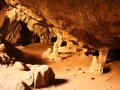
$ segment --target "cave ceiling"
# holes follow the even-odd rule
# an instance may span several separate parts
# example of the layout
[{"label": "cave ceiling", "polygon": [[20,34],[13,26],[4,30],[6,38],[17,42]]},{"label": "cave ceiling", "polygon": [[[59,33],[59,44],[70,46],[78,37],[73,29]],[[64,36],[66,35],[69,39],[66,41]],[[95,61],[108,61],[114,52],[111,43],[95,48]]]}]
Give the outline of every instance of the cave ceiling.
[{"label": "cave ceiling", "polygon": [[[29,9],[29,15],[33,17],[32,18],[38,21],[43,25],[49,28],[53,28],[57,31],[59,32],[60,30],[63,31],[67,32],[67,35],[64,36],[66,36],[69,34],[72,38],[74,37],[78,39],[72,39],[77,41],[75,42],[80,42],[91,46],[99,48],[100,47],[120,47],[120,0],[12,0],[5,0],[7,3],[7,5],[12,7],[15,8],[17,7],[20,8],[19,5],[23,7],[24,11],[23,9],[24,13],[25,11],[24,7],[25,8]],[[69,37],[70,36],[66,37],[69,38]]]}]

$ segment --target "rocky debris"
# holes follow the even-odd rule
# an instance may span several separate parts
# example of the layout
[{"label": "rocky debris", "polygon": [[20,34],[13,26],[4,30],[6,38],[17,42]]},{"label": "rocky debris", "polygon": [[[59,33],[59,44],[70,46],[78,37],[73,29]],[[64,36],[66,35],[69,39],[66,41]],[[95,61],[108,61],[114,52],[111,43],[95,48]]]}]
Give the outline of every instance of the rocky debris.
[{"label": "rocky debris", "polygon": [[12,68],[19,70],[23,70],[22,71],[26,70],[26,69],[25,65],[21,62],[20,61],[16,61],[13,66]]},{"label": "rocky debris", "polygon": [[103,63],[96,61],[98,60],[96,56],[93,56],[93,58],[91,66],[89,68],[89,72],[92,73],[102,74],[103,72]]}]

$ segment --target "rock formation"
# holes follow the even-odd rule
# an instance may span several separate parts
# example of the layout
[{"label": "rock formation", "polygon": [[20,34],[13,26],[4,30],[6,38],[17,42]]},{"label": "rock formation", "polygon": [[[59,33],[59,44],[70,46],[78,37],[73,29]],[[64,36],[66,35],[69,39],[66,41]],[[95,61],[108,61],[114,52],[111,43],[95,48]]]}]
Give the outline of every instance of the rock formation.
[{"label": "rock formation", "polygon": [[34,65],[32,66],[30,71],[26,73],[24,82],[28,85],[30,85],[28,86],[34,85],[34,88],[39,88],[44,87],[50,85],[53,81],[55,77],[55,75],[52,69],[53,68],[48,67],[50,66],[44,65],[40,65],[42,66],[36,65]]},{"label": "rock formation", "polygon": [[[52,52],[50,56],[50,58],[55,59],[59,59],[58,54],[60,52],[61,48],[61,43],[64,41],[68,43],[67,47],[62,50],[62,52],[66,52],[63,50],[72,51],[76,51],[76,49],[71,49],[71,44],[69,43],[75,42],[80,47],[84,45],[89,45],[87,46],[96,49],[100,51],[98,60],[103,63],[106,61],[108,48],[109,49],[114,48],[120,48],[120,1],[118,0],[106,0],[108,1],[100,0],[78,0],[74,1],[66,0],[59,1],[59,0],[12,0],[5,0],[7,4],[8,9],[6,9],[4,13],[8,18],[9,16],[9,21],[10,23],[14,21],[18,22],[16,23],[14,28],[16,28],[14,32],[18,32],[22,30],[20,30],[20,25],[17,23],[20,21],[23,23],[25,23],[27,28],[32,32],[38,35],[41,43],[45,43],[49,41],[50,37],[49,38],[51,32],[53,32],[55,36],[56,34],[57,40],[54,44]],[[10,33],[7,37],[10,38],[13,35],[15,40],[9,40],[13,42],[17,42],[20,37],[19,33],[14,36],[13,33],[11,34]],[[2,20],[3,23],[6,20],[4,15],[3,14],[4,18]],[[4,26],[1,22],[1,26],[2,28],[6,27],[6,25]],[[5,33],[2,30],[3,35],[6,39]],[[11,30],[7,30],[11,32],[13,31]],[[73,48],[75,46],[77,45],[73,45]],[[2,1],[4,4],[4,0]]]},{"label": "rock formation", "polygon": [[89,72],[92,73],[103,74],[103,67],[104,67],[102,62],[99,62],[96,56],[93,56],[93,58],[91,66],[89,68]]},{"label": "rock formation", "polygon": [[[45,0],[45,1],[34,0],[34,2],[31,0],[32,1],[26,0],[27,1],[21,0],[19,0],[20,4],[25,6],[32,10],[39,16],[41,16],[41,15],[45,18],[46,22],[48,22],[53,25],[53,26],[61,29],[62,28],[63,28],[71,34],[78,38],[77,39],[85,44],[88,44],[89,46],[93,46],[94,48],[105,47],[105,46],[110,47],[115,47],[120,46],[119,37],[120,32],[119,27],[120,15],[119,11],[120,5],[120,1],[118,0],[113,1],[109,0],[108,1],[100,0],[102,1],[96,0],[97,1],[91,0],[89,1],[85,0],[79,0],[73,1],[65,0],[61,1],[55,0],[49,1]],[[37,6],[36,4],[37,2]]]}]

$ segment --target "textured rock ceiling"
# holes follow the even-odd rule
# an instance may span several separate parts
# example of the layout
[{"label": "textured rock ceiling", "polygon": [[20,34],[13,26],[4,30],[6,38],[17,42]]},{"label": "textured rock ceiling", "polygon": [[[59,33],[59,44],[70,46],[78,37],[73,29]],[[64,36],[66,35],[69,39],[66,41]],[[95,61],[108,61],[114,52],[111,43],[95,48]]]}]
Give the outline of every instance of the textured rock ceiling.
[{"label": "textured rock ceiling", "polygon": [[[79,41],[94,47],[101,47],[105,46],[110,47],[120,47],[120,0],[17,0],[19,1],[18,3],[28,8],[34,13],[35,13],[39,16],[44,18],[44,20],[47,24],[45,25],[51,25],[56,28],[62,29],[67,31],[74,36],[78,38]],[[8,3],[9,5],[9,2],[12,0],[6,0]],[[17,3],[13,4],[16,5],[16,4]]]}]

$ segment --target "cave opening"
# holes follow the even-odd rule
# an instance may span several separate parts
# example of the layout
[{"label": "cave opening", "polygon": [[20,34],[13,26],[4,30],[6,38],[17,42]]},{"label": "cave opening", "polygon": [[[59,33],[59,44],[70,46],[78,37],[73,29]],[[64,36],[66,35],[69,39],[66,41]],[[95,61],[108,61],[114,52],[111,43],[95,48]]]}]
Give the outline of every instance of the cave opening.
[{"label": "cave opening", "polygon": [[35,33],[31,31],[27,28],[27,24],[25,24],[25,23],[21,21],[17,22],[21,24],[21,28],[20,32],[19,32],[21,37],[18,41],[18,44],[24,46],[28,45],[32,43],[36,43],[40,42],[40,39],[38,35],[37,34],[33,34]]}]

